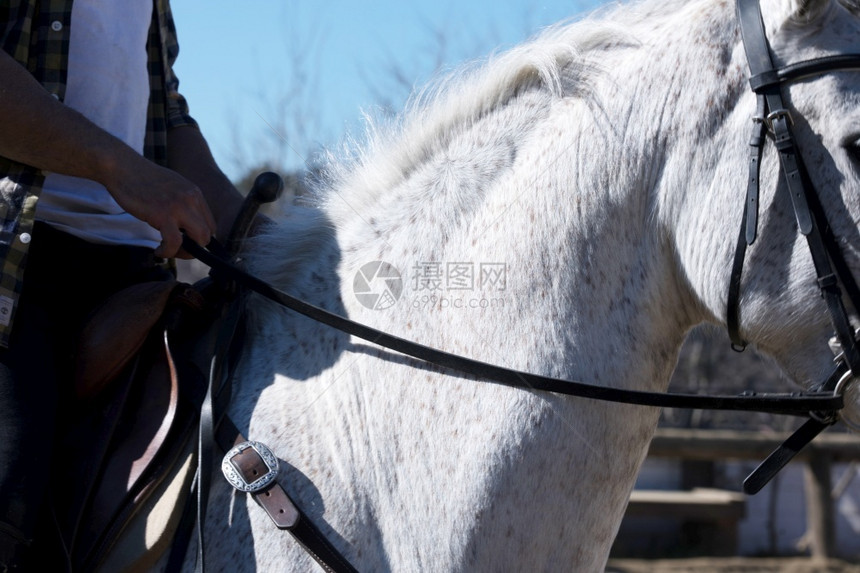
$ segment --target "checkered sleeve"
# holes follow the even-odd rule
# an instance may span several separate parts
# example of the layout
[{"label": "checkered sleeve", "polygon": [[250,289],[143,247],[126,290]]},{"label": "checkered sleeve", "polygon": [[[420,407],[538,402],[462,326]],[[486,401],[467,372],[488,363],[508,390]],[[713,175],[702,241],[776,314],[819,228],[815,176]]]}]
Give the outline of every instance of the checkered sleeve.
[{"label": "checkered sleeve", "polygon": [[190,115],[186,100],[178,91],[179,81],[174,72],[173,67],[179,53],[179,48],[175,26],[169,2],[165,1],[161,19],[162,31],[162,38],[165,56],[164,61],[167,110],[167,127],[171,128],[186,125],[198,126],[196,122]]},{"label": "checkered sleeve", "polygon": [[[64,98],[72,0],[1,0],[0,5],[0,48],[28,70],[45,89],[60,99]],[[13,318],[22,287],[37,202],[44,179],[43,173],[36,169],[0,156],[0,346],[8,347]]]},{"label": "checkered sleeve", "polygon": [[178,55],[179,50],[174,23],[168,0],[156,0],[155,4],[157,9],[154,14],[148,43],[150,86],[150,103],[147,121],[148,125],[144,147],[144,155],[162,166],[167,164],[167,131],[171,128],[182,126],[197,126],[196,121],[189,115],[187,102],[178,90],[179,82],[173,70],[173,65]]}]

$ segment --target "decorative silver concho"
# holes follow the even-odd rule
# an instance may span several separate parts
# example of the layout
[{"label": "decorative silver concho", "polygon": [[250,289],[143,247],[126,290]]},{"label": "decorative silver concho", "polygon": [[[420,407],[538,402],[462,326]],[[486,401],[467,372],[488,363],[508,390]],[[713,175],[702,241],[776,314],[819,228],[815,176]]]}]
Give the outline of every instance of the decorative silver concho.
[{"label": "decorative silver concho", "polygon": [[[259,491],[265,488],[275,480],[278,474],[279,463],[272,451],[262,443],[251,441],[246,441],[236,446],[226,453],[222,460],[221,469],[223,474],[229,483],[239,491],[251,493]],[[248,448],[254,449],[264,462],[268,469],[267,473],[252,482],[247,482],[232,462],[232,458]]]}]

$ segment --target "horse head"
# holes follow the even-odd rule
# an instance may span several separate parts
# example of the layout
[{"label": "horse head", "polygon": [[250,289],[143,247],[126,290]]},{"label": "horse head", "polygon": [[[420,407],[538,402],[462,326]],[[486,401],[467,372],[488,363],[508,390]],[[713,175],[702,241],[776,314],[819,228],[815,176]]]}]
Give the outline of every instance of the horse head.
[{"label": "horse head", "polygon": [[[819,286],[806,235],[799,231],[789,185],[779,159],[772,131],[768,129],[761,163],[757,231],[747,253],[740,290],[740,330],[744,338],[775,359],[791,378],[807,386],[820,382],[832,368],[833,355],[827,345],[834,329],[819,291]],[[860,189],[858,140],[860,136],[860,77],[855,64],[854,69],[817,73],[787,83],[780,88],[798,153],[809,179],[807,189],[819,199],[826,218],[852,271],[859,271],[860,205],[856,198]],[[860,51],[860,21],[857,16],[857,3],[829,0],[775,1],[762,0],[762,14],[774,68]],[[758,112],[756,95],[747,86],[724,122],[734,135],[720,141],[720,159],[714,173],[718,180],[706,183],[710,191],[730,185],[735,191],[718,199],[730,206],[728,211],[715,205],[708,215],[697,215],[692,218],[719,235],[716,226],[728,222],[735,228],[741,224],[748,178],[750,128]],[[726,296],[736,236],[723,230],[722,247],[712,247],[721,254],[708,264],[716,265],[701,275],[718,287],[700,285],[709,311],[720,322],[726,315]],[[749,74],[741,42],[736,43],[732,66],[742,66],[744,83]],[[718,213],[721,223],[704,221],[707,217]]]}]

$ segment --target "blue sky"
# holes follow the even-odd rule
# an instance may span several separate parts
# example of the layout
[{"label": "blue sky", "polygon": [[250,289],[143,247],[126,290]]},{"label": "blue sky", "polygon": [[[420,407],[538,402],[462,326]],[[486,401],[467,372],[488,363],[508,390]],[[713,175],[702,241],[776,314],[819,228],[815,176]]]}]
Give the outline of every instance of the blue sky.
[{"label": "blue sky", "polygon": [[384,103],[394,108],[401,106],[409,85],[426,83],[439,63],[448,68],[526,39],[543,27],[593,9],[606,0],[318,0],[314,2],[286,0],[173,0],[172,4],[180,41],[180,54],[176,70],[193,116],[198,120],[219,164],[234,180],[254,164],[271,161],[286,169],[300,168],[320,146],[335,146],[347,131],[359,132],[362,109],[373,111]]}]

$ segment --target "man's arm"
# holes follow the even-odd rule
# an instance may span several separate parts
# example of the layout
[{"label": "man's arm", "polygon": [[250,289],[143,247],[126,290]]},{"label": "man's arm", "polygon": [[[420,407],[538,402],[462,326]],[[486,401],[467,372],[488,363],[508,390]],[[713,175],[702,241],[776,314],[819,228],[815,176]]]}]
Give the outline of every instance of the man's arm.
[{"label": "man's arm", "polygon": [[157,252],[161,256],[174,257],[181,246],[181,229],[199,244],[206,245],[218,227],[199,188],[180,174],[154,164],[77,112],[57,101],[19,64],[0,49],[0,116],[2,120],[0,131],[0,155],[19,162],[47,171],[94,180],[104,185],[123,209],[157,229],[162,234],[162,243]]},{"label": "man's arm", "polygon": [[234,220],[240,209],[243,197],[218,167],[200,130],[192,126],[181,126],[168,130],[167,151],[168,167],[194,183],[201,190],[215,218],[217,231],[216,236],[223,241],[227,239]]}]

